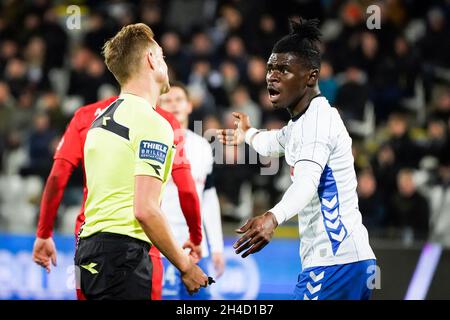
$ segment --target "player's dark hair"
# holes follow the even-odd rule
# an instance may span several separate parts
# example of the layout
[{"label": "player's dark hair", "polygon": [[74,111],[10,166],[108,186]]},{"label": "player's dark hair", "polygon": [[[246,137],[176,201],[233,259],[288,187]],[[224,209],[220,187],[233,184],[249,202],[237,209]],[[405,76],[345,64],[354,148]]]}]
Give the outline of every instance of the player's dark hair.
[{"label": "player's dark hair", "polygon": [[176,87],[181,88],[184,92],[186,96],[186,97],[189,101],[189,92],[185,84],[179,81],[178,81],[174,80],[176,81],[171,81],[170,84],[171,87]]},{"label": "player's dark hair", "polygon": [[300,18],[300,21],[290,20],[290,33],[278,41],[273,48],[272,53],[293,53],[300,57],[307,66],[307,67],[319,69],[321,56],[320,50],[317,43],[320,42],[321,32],[318,26],[320,20],[316,19],[312,19],[308,20]]}]

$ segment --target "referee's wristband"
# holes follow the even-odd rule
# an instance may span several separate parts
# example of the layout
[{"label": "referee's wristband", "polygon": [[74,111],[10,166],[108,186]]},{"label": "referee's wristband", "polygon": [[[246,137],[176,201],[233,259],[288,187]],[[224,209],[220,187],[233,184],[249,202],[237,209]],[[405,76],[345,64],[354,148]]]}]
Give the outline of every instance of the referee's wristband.
[{"label": "referee's wristband", "polygon": [[254,136],[259,132],[259,130],[255,128],[251,128],[247,130],[245,134],[245,142],[250,145],[251,145],[251,141]]}]

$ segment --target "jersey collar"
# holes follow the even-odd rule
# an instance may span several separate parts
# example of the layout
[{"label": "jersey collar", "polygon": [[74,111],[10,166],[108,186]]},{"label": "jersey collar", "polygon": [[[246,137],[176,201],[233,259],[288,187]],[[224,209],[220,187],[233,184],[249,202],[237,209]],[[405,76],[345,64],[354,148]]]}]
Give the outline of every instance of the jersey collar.
[{"label": "jersey collar", "polygon": [[129,93],[121,93],[119,97],[119,98],[128,99],[136,101],[139,101],[147,105],[153,109],[155,110],[156,109],[156,105],[152,106],[147,100],[140,96],[135,94]]},{"label": "jersey collar", "polygon": [[294,122],[298,120],[308,109],[313,99],[318,98],[316,97],[320,97],[324,96],[320,93],[318,94],[311,99],[309,103],[303,111],[290,119]]}]

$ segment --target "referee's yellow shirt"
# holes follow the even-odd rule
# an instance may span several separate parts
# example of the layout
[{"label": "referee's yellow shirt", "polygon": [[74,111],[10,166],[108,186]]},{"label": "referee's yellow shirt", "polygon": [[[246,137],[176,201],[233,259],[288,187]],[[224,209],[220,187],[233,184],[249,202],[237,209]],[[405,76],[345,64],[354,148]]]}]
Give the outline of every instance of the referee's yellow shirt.
[{"label": "referee's yellow shirt", "polygon": [[88,132],[84,148],[85,169],[88,193],[85,210],[85,222],[81,229],[80,238],[85,238],[99,232],[109,232],[125,235],[145,241],[150,242],[134,215],[134,187],[136,175],[144,175],[156,177],[162,181],[164,186],[170,173],[175,149],[173,142],[173,131],[169,123],[161,116],[155,110],[144,98],[130,94],[123,94],[100,115],[96,118]]}]

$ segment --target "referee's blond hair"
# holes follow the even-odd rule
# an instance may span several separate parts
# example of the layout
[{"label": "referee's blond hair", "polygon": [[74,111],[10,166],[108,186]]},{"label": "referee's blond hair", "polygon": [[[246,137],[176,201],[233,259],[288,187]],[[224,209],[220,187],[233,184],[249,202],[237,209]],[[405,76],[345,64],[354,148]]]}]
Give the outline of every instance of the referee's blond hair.
[{"label": "referee's blond hair", "polygon": [[149,48],[152,48],[157,45],[153,38],[154,34],[150,27],[142,23],[126,25],[112,38],[107,41],[103,47],[103,53],[106,65],[122,87],[129,80],[132,75],[138,73],[141,65],[141,60]]}]

